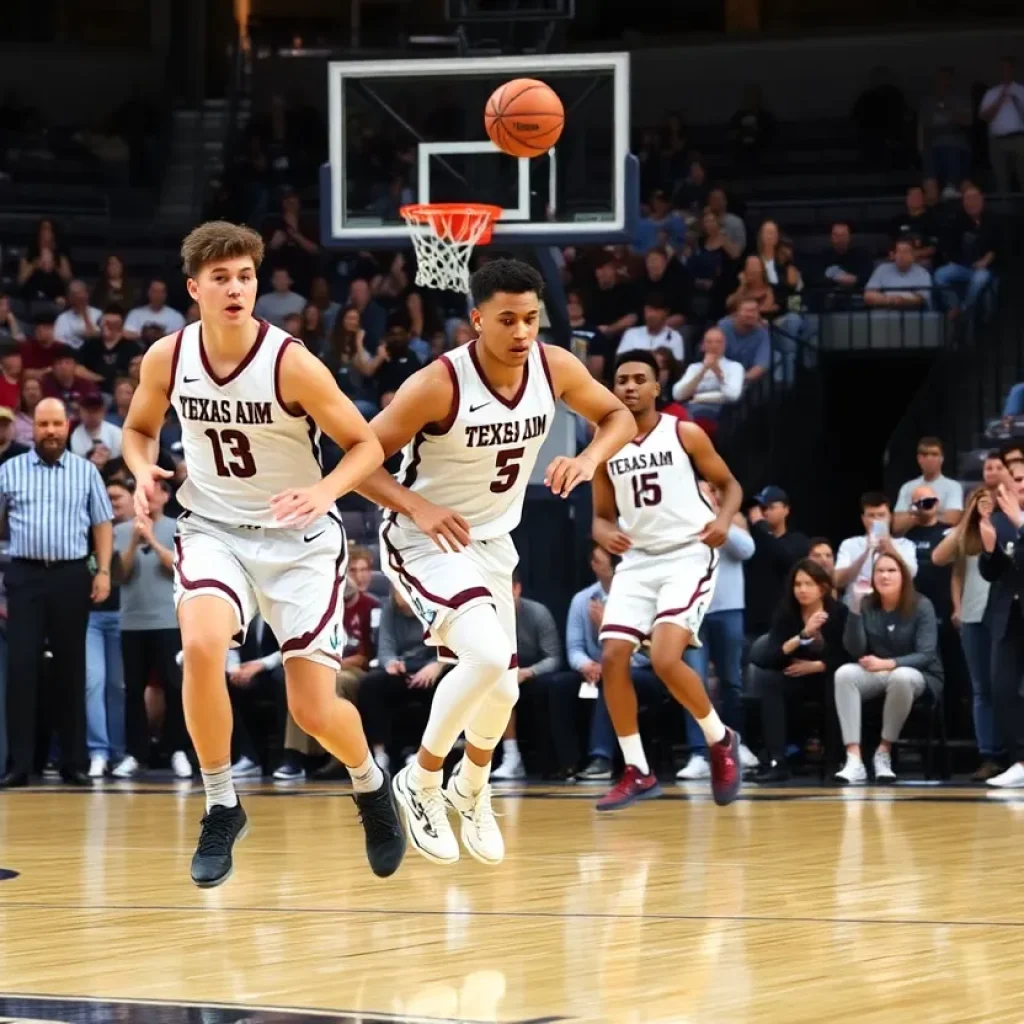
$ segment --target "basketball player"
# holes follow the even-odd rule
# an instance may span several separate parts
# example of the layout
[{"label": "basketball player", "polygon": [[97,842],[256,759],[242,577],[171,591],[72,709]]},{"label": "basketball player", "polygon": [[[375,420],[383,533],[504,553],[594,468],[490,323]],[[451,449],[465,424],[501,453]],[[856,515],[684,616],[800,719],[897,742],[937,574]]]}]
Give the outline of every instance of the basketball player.
[{"label": "basketball player", "polygon": [[[391,510],[380,532],[386,573],[415,611],[440,656],[458,663],[438,684],[417,758],[395,775],[393,787],[414,848],[432,862],[457,862],[460,850],[447,816],[446,803],[460,815],[462,844],[475,859],[492,866],[504,858],[504,843],[491,809],[489,771],[494,749],[503,734],[518,696],[515,615],[511,576],[519,558],[509,535],[520,521],[524,492],[560,400],[597,426],[591,445],[575,458],[559,457],[549,465],[544,483],[564,498],[580,483],[591,479],[597,466],[623,446],[636,431],[630,413],[566,350],[537,343],[542,278],[531,266],[515,260],[497,259],[482,266],[472,277],[474,341],[441,357],[404,383],[389,406],[370,423],[388,456],[405,446],[400,485],[382,469],[362,484],[359,492]],[[463,730],[467,740],[464,757],[442,793],[442,765]]]},{"label": "basketball player", "polygon": [[[404,856],[405,840],[385,775],[372,760],[355,707],[335,696],[336,667],[343,647],[341,587],[346,575],[347,544],[334,502],[382,464],[384,454],[376,437],[318,359],[284,332],[252,317],[264,244],[251,229],[213,221],[194,229],[183,242],[182,255],[189,294],[200,306],[201,320],[155,343],[143,359],[140,381],[124,427],[123,455],[136,480],[136,515],[145,520],[158,478],[171,475],[156,466],[159,434],[169,402],[178,414],[188,475],[177,496],[184,509],[176,534],[175,597],[183,644],[183,699],[186,721],[202,770],[207,805],[190,874],[198,887],[218,886],[232,874],[232,847],[248,823],[232,785],[230,757],[232,718],[224,667],[228,646],[240,643],[257,609],[274,632],[283,655],[289,711],[299,725],[349,768],[371,868],[379,877],[393,874]],[[337,468],[324,478],[317,458],[320,426],[347,452]]]},{"label": "basketball player", "polygon": [[[705,734],[709,748],[714,800],[723,805],[734,801],[740,787],[739,736],[725,727],[711,704],[699,675],[681,660],[688,646],[698,646],[699,628],[713,594],[719,558],[717,552],[742,501],[742,490],[704,432],[695,425],[655,411],[660,388],[656,361],[649,351],[626,351],[617,358],[613,390],[635,417],[634,437],[624,449],[599,468],[593,483],[595,541],[619,557],[606,604],[600,632],[604,697],[627,765],[620,781],[597,803],[598,810],[613,810],[661,793],[656,777],[648,765],[639,734],[636,696],[630,677],[630,662],[637,647],[649,638],[652,668],[672,694],[693,716]],[[718,487],[723,498],[717,516],[697,484],[700,477]]]}]

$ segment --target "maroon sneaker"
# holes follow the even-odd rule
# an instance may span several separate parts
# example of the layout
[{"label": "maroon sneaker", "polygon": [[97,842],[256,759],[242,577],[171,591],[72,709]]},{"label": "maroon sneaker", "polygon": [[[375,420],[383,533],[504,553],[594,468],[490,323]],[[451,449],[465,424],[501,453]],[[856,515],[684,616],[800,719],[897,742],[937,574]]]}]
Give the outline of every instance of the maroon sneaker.
[{"label": "maroon sneaker", "polygon": [[725,806],[734,801],[738,795],[741,787],[742,771],[740,753],[740,735],[730,728],[721,742],[709,746],[713,798],[718,805]]},{"label": "maroon sneaker", "polygon": [[654,773],[643,775],[636,766],[627,765],[620,780],[609,792],[598,801],[596,807],[598,811],[607,811],[619,809],[630,805],[639,800],[649,799],[661,796],[662,790]]}]

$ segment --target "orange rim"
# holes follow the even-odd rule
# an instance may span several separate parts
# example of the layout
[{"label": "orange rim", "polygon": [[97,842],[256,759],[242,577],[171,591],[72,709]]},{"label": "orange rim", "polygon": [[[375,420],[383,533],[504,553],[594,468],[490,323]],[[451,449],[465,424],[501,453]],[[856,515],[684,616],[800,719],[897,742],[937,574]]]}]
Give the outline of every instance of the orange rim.
[{"label": "orange rim", "polygon": [[463,242],[468,240],[481,218],[486,218],[486,224],[476,244],[486,245],[491,241],[494,223],[502,214],[503,208],[489,204],[465,203],[432,203],[428,204],[410,204],[400,207],[400,213],[408,222],[429,225],[437,236],[452,242]]}]

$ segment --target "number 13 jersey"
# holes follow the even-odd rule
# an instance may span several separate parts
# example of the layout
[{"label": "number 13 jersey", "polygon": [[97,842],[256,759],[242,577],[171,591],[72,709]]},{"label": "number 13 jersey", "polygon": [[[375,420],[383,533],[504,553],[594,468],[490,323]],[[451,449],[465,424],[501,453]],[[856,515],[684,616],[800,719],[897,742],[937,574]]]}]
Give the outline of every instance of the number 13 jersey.
[{"label": "number 13 jersey", "polygon": [[279,379],[282,355],[289,344],[301,344],[282,330],[260,321],[256,342],[236,368],[224,378],[215,375],[204,348],[201,322],[190,324],[177,334],[172,362],[169,397],[180,422],[187,478],[178,492],[179,504],[199,517],[235,526],[281,527],[270,508],[270,498],[286,489],[312,486],[323,477],[319,459],[319,431],[312,419],[289,411],[282,402]]},{"label": "number 13 jersey", "polygon": [[[522,382],[517,394],[508,400],[493,390],[483,374],[477,351],[477,340],[441,356],[450,376],[454,393],[451,410],[445,422],[425,427],[405,448],[398,481],[430,502],[457,511],[470,525],[473,540],[490,540],[510,533],[520,522],[525,491],[542,445],[552,425],[555,411],[554,391],[542,343],[535,342],[524,365]],[[400,514],[395,520],[400,528],[415,530],[415,524]]]}]

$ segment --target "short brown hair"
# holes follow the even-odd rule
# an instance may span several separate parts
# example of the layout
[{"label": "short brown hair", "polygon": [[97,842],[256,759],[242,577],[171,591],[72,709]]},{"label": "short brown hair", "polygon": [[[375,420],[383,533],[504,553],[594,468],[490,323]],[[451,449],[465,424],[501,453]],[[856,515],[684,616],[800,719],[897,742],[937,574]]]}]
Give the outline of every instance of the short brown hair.
[{"label": "short brown hair", "polygon": [[187,235],[182,244],[181,253],[183,268],[186,277],[195,278],[206,264],[218,260],[235,259],[247,256],[251,257],[257,270],[263,260],[264,244],[260,235],[251,228],[224,221],[210,221],[198,226]]},{"label": "short brown hair", "polygon": [[363,546],[352,544],[349,549],[349,565],[359,561],[366,561],[372,569],[373,565],[373,556],[369,549]]},{"label": "short brown hair", "polygon": [[932,449],[937,449],[940,454],[944,454],[944,447],[941,439],[934,436],[925,436],[920,439],[917,446],[917,452],[920,453]]}]

